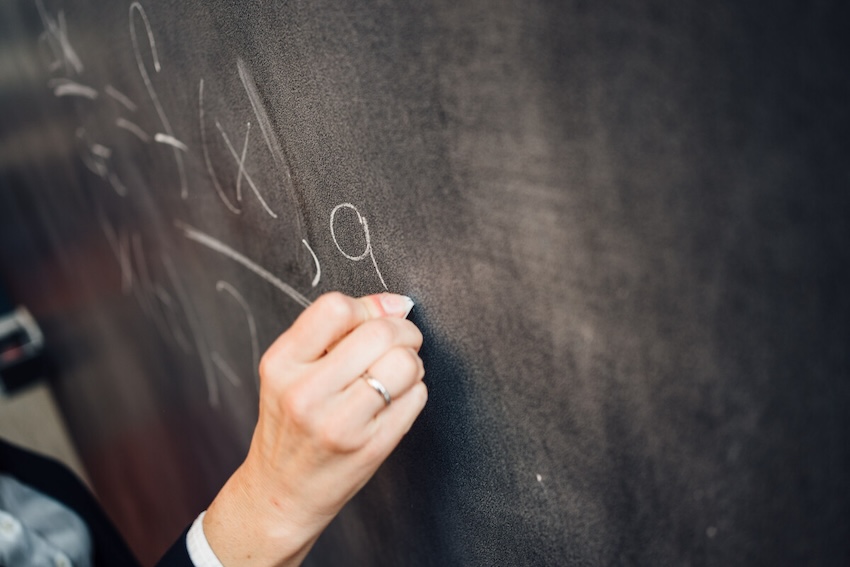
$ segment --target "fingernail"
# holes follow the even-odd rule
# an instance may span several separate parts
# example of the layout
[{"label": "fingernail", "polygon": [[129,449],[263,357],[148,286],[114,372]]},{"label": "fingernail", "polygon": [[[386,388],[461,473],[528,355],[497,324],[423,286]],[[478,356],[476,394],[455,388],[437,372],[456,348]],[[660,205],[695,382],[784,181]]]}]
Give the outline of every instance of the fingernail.
[{"label": "fingernail", "polygon": [[378,296],[380,302],[387,315],[398,316],[402,318],[406,318],[414,306],[413,300],[409,296],[385,293]]}]

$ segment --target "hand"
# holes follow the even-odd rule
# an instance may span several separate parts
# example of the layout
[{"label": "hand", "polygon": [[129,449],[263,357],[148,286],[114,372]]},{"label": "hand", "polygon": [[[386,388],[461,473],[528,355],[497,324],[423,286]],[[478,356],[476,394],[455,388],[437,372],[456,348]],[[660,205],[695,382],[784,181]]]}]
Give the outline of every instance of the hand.
[{"label": "hand", "polygon": [[[403,295],[383,294],[354,299],[335,292],[319,297],[265,353],[260,364],[260,413],[247,458],[225,485],[207,511],[203,526],[208,542],[225,567],[244,566],[299,565],[324,528],[371,477],[409,429],[427,401],[427,389],[422,381],[424,369],[418,353],[423,337],[415,325],[405,319],[410,303]],[[361,377],[367,374],[382,383],[393,398],[390,405]]]}]

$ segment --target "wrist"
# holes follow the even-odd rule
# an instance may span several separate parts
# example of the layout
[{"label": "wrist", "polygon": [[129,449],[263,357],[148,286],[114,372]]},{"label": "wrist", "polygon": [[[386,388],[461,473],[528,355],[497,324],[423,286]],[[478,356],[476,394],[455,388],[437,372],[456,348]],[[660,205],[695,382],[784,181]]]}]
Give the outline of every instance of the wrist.
[{"label": "wrist", "polygon": [[203,520],[203,529],[210,546],[224,567],[286,567],[300,565],[324,527],[302,525],[294,510],[275,495],[257,484],[254,476],[246,472],[244,463],[230,478],[211,504]]}]

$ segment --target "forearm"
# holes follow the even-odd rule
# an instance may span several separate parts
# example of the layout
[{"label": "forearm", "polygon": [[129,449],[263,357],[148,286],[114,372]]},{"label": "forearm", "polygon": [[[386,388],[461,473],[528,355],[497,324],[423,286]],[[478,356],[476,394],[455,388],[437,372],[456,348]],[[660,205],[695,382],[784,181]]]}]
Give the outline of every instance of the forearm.
[{"label": "forearm", "polygon": [[293,511],[288,519],[286,513],[291,507],[281,499],[276,500],[258,486],[253,485],[249,475],[240,467],[228,481],[211,504],[204,518],[203,529],[210,546],[224,567],[292,567],[300,565],[327,524],[315,523],[308,525],[297,519],[297,514]]}]

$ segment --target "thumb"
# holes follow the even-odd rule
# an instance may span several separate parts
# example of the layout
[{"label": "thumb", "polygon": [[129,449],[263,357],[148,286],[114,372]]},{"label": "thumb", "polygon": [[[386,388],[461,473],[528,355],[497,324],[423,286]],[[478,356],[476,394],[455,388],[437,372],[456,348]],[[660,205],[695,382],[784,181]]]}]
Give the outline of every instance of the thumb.
[{"label": "thumb", "polygon": [[414,306],[414,303],[410,297],[404,295],[388,293],[381,293],[363,297],[359,299],[365,306],[369,314],[368,319],[386,316],[393,317],[406,318]]}]

